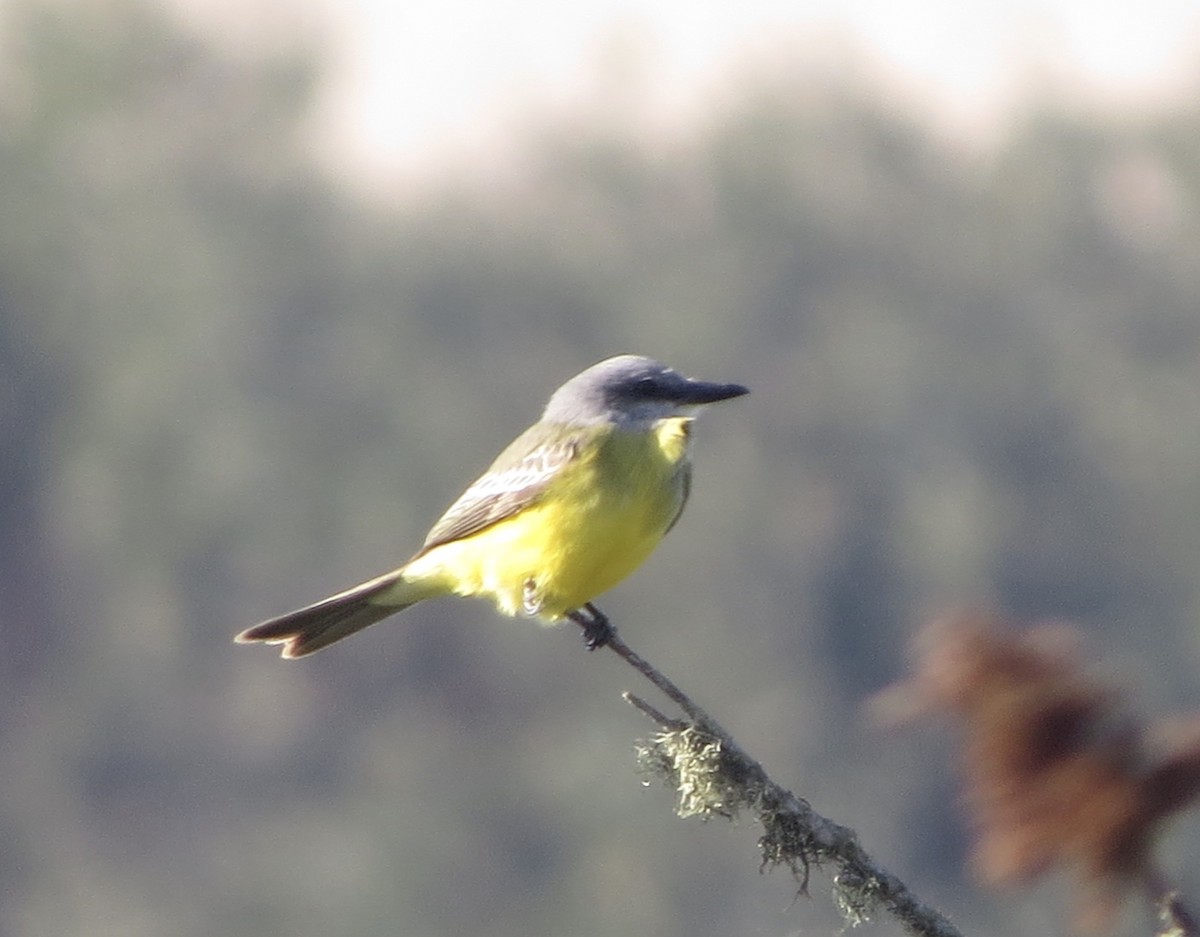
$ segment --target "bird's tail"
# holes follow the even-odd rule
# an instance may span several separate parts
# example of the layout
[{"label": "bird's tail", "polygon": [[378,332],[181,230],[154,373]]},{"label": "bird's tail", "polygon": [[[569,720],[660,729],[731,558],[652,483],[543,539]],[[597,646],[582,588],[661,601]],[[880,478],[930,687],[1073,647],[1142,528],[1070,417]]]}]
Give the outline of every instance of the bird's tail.
[{"label": "bird's tail", "polygon": [[332,596],[314,604],[260,623],[238,634],[234,640],[239,643],[283,644],[282,657],[291,659],[306,656],[396,613],[430,596],[431,591],[419,582],[409,583],[404,578],[404,567]]}]

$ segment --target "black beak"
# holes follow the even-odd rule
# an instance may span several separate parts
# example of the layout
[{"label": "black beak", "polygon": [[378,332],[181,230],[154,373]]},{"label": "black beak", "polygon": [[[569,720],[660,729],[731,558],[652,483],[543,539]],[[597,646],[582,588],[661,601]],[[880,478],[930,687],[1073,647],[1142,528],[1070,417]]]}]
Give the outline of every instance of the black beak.
[{"label": "black beak", "polygon": [[738,384],[728,383],[716,383],[693,380],[689,380],[678,396],[678,402],[683,405],[704,405],[738,397],[750,393],[747,387]]}]

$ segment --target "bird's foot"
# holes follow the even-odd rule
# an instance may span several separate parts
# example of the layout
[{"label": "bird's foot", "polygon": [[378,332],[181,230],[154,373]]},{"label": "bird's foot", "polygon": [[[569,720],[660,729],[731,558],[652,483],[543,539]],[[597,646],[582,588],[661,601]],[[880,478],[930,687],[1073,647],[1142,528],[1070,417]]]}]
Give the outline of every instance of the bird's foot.
[{"label": "bird's foot", "polygon": [[595,650],[608,644],[615,632],[615,628],[610,622],[607,616],[593,604],[589,602],[582,607],[566,614],[573,621],[581,627],[585,645],[589,651]]}]

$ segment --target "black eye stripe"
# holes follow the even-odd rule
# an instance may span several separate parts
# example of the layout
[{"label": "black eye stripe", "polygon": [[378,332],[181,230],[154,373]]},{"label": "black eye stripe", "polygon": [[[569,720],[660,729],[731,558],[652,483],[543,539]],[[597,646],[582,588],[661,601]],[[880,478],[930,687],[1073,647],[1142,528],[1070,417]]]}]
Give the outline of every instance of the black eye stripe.
[{"label": "black eye stripe", "polygon": [[672,397],[671,389],[663,382],[655,377],[648,376],[639,379],[625,389],[625,396],[637,399],[668,399]]}]

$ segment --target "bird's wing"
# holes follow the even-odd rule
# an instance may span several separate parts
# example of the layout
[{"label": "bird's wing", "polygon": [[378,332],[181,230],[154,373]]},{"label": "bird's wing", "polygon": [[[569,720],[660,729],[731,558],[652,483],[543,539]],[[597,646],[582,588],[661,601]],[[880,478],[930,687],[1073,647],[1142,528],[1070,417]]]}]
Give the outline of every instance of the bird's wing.
[{"label": "bird's wing", "polygon": [[579,457],[581,434],[550,433],[542,426],[536,424],[515,440],[495,461],[446,511],[429,532],[418,556],[437,546],[467,537],[516,514],[536,501],[560,472]]},{"label": "bird's wing", "polygon": [[690,461],[685,461],[680,465],[679,474],[681,496],[678,509],[664,532],[664,536],[672,530],[682,515],[689,499],[692,485],[692,467]]}]

